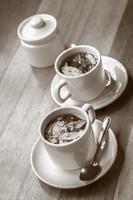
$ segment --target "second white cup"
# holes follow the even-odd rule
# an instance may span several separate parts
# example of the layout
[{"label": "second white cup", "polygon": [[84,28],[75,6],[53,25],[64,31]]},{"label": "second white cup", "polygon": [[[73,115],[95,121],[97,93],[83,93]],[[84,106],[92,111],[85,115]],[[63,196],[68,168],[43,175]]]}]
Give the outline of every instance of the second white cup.
[{"label": "second white cup", "polygon": [[[107,85],[108,85],[110,80],[108,81],[106,79],[106,73],[109,79],[110,79],[109,74],[108,72],[104,70],[102,63],[101,56],[98,50],[95,48],[91,46],[85,45],[79,45],[70,48],[62,52],[57,58],[55,62],[55,69],[60,79],[60,81],[55,85],[54,89],[54,93],[58,101],[63,103],[67,99],[71,96],[76,100],[83,101],[83,102],[92,100],[99,96]],[[61,73],[60,68],[64,60],[67,60],[67,57],[71,56],[73,54],[78,53],[80,52],[84,52],[92,54],[96,57],[97,61],[97,63],[89,72],[82,74],[78,76],[68,76]],[[61,95],[61,90],[64,86],[68,86],[68,93],[66,97],[64,99]]]}]

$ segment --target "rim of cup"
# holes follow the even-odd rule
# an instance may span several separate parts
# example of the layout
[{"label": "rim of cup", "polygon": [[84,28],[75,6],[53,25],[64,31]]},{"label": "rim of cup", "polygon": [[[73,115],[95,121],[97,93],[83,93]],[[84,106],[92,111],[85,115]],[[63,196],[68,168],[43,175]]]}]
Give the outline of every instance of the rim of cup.
[{"label": "rim of cup", "polygon": [[[88,129],[90,121],[89,122],[89,118],[86,112],[80,108],[73,106],[66,106],[68,107],[58,108],[57,108],[49,112],[45,117],[46,118],[43,118],[42,122],[41,122],[39,131],[41,139],[47,144],[51,146],[57,147],[58,149],[58,147],[69,146],[75,143],[79,140],[81,139]],[[75,139],[70,142],[67,143],[57,144],[52,143],[45,139],[44,134],[45,134],[44,132],[45,128],[43,126],[44,122],[48,117],[54,113],[60,111],[58,110],[63,110],[67,109],[65,110],[70,109],[75,109],[79,111],[80,112],[84,113],[85,119],[87,123],[86,124],[85,128],[83,132],[79,137]],[[46,123],[46,125],[51,121],[49,120],[50,121]],[[72,113],[71,113],[71,114],[75,115]]]},{"label": "rim of cup", "polygon": [[[65,78],[71,79],[80,78],[86,76],[88,74],[92,73],[93,69],[94,71],[95,69],[99,64],[101,59],[100,53],[95,47],[88,45],[76,45],[78,46],[70,47],[70,48],[65,50],[61,53],[59,54],[55,61],[55,67],[56,73],[60,75]],[[59,63],[62,57],[62,56],[66,54],[66,56],[63,60],[67,58],[67,53],[71,51],[74,51],[75,49],[79,49],[80,48],[93,49],[93,51],[95,51],[97,55],[97,64],[89,71],[83,74],[76,76],[68,76],[60,72],[59,67],[60,67]],[[88,50],[84,51],[82,52],[88,52],[86,51]],[[75,52],[71,53],[73,54]],[[62,64],[62,61],[61,62]]]}]

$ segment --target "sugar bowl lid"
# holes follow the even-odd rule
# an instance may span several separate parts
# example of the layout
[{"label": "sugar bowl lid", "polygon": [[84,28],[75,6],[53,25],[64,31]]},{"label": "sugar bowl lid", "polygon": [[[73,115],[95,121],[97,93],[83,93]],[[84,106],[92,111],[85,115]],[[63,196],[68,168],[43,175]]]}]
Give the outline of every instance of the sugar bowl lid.
[{"label": "sugar bowl lid", "polygon": [[21,40],[27,43],[34,44],[42,44],[42,42],[45,42],[49,40],[56,34],[57,30],[57,23],[56,19],[52,16],[47,14],[38,14],[33,16],[32,16],[26,19],[20,23],[20,24],[17,31],[18,36],[20,39]]}]

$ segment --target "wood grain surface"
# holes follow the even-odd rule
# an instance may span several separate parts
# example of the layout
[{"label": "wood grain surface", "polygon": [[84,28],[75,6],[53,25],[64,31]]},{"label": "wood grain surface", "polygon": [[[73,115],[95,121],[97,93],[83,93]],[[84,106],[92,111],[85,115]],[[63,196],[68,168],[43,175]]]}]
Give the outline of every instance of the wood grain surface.
[{"label": "wood grain surface", "polygon": [[[18,0],[5,0],[0,2],[0,96],[0,200],[80,200],[133,200],[133,118],[133,1],[131,0],[45,0]],[[92,185],[80,189],[64,190],[53,188],[42,183],[35,177],[31,168],[29,160],[32,147],[39,135],[38,133],[40,122],[47,113],[57,106],[52,99],[50,92],[50,84],[55,74],[54,67],[43,69],[32,68],[28,64],[25,55],[17,37],[16,31],[19,24],[22,20],[36,13],[46,13],[51,14],[57,18],[60,34],[66,44],[74,43],[79,44],[89,44],[98,48],[102,55],[109,55],[119,60],[124,64],[129,76],[128,85],[123,95],[115,102],[103,109],[97,111],[97,118],[101,120],[108,115],[112,117],[112,123],[111,127],[115,132],[118,142],[119,147],[117,159],[110,171],[101,179]]]}]

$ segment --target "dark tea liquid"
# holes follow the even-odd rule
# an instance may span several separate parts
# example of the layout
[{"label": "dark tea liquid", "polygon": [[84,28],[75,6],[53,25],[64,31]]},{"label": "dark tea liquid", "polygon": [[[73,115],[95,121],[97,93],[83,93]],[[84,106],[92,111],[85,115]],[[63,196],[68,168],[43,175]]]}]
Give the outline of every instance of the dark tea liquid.
[{"label": "dark tea liquid", "polygon": [[75,53],[69,56],[65,59],[61,65],[60,70],[60,72],[68,76],[80,76],[80,75],[88,72],[94,68],[97,63],[97,58],[92,54],[84,52],[77,52],[79,53]]},{"label": "dark tea liquid", "polygon": [[72,141],[78,138],[84,131],[86,125],[86,121],[74,115],[60,115],[51,121],[46,127],[44,131],[44,138],[51,143],[58,144],[67,143]]}]

